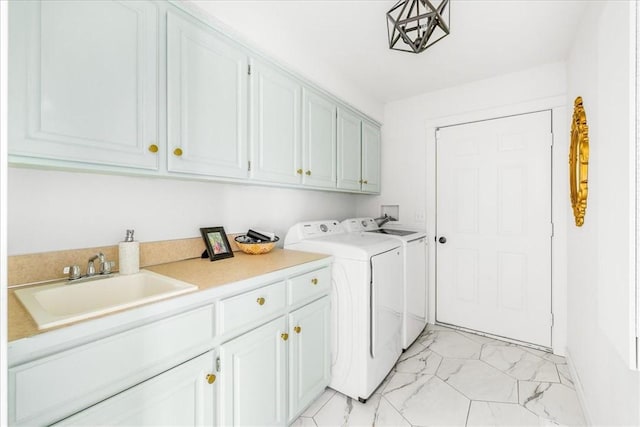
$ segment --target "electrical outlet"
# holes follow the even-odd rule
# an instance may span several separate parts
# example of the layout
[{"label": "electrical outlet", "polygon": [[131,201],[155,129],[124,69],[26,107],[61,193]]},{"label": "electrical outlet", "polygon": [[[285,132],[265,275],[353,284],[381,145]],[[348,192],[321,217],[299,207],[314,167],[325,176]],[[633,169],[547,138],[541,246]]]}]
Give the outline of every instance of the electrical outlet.
[{"label": "electrical outlet", "polygon": [[418,222],[424,222],[425,220],[425,211],[422,209],[417,209],[415,213],[415,220]]}]

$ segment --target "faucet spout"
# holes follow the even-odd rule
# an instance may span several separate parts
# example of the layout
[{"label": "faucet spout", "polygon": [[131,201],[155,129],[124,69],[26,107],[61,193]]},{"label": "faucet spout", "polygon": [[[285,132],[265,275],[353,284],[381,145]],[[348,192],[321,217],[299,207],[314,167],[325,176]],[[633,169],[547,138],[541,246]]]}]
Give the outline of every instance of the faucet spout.
[{"label": "faucet spout", "polygon": [[111,273],[111,269],[113,266],[113,262],[107,262],[104,253],[100,252],[89,259],[87,269],[86,276],[92,276],[96,274],[96,269],[94,263],[95,260],[99,260],[99,270],[100,274],[107,274]]},{"label": "faucet spout", "polygon": [[385,224],[390,221],[397,221],[397,219],[385,213],[384,216],[379,217],[374,219],[378,225],[380,227],[381,227]]}]

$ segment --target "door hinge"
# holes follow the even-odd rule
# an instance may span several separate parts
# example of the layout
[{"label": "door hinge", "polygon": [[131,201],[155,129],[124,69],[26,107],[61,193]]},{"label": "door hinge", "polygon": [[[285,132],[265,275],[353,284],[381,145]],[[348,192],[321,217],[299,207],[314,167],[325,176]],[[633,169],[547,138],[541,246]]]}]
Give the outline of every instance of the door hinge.
[{"label": "door hinge", "polygon": [[250,173],[251,169],[251,161],[248,161],[248,170]]},{"label": "door hinge", "polygon": [[552,313],[550,313],[551,321],[551,327],[555,326],[554,325],[554,314]]},{"label": "door hinge", "polygon": [[220,359],[218,356],[216,359],[216,372],[220,372],[221,368],[221,364]]},{"label": "door hinge", "polygon": [[551,237],[555,236],[554,235],[554,223],[552,223],[554,222],[550,223],[550,227]]},{"label": "door hinge", "polygon": [[251,70],[252,72],[251,68],[251,64],[248,64],[248,75],[251,75]]}]

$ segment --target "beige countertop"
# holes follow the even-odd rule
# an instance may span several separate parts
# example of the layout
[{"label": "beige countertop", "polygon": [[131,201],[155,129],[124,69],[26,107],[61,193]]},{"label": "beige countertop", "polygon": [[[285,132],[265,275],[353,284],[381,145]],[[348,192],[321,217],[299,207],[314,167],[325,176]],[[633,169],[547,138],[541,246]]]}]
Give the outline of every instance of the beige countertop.
[{"label": "beige countertop", "polygon": [[[280,249],[276,248],[267,254],[261,255],[250,255],[240,252],[234,252],[234,257],[212,262],[208,259],[191,259],[146,267],[145,269],[199,286],[199,291],[240,281],[283,269],[326,258],[328,255]],[[37,326],[29,314],[24,308],[14,294],[13,289],[8,290],[8,341],[12,341],[46,332],[57,328],[51,328],[44,330],[38,330]],[[63,328],[67,325],[58,328]]]}]

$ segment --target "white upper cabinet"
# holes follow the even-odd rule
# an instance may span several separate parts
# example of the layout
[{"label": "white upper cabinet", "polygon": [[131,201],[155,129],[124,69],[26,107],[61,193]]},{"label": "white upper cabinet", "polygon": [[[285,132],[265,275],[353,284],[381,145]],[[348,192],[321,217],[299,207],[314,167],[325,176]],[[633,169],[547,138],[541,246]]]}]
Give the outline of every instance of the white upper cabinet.
[{"label": "white upper cabinet", "polygon": [[302,146],[303,166],[303,183],[306,185],[325,188],[336,188],[336,161],[336,116],[337,108],[335,103],[307,88],[303,88],[303,142]]},{"label": "white upper cabinet", "polygon": [[255,60],[251,66],[251,159],[251,177],[259,180],[290,184],[298,184],[301,180],[302,170],[300,145],[301,101],[301,84],[281,71],[262,62]]},{"label": "white upper cabinet", "polygon": [[361,172],[361,119],[354,114],[342,109],[338,109],[337,120],[337,143],[338,151],[337,160],[338,172],[337,187],[341,189],[350,190],[360,190],[362,181]]},{"label": "white upper cabinet", "polygon": [[10,3],[9,96],[9,155],[135,168],[158,169],[158,105],[157,101],[158,79],[158,12],[154,3],[145,2],[93,1],[18,1]]},{"label": "white upper cabinet", "polygon": [[182,2],[105,0],[85,1],[72,0],[46,1],[11,1],[9,7],[9,37],[8,150],[10,163],[159,176],[249,182],[351,192],[380,193],[380,130],[374,123],[336,98],[239,42],[215,25],[214,20]]},{"label": "white upper cabinet", "polygon": [[338,137],[337,143],[338,151],[337,158],[338,172],[337,187],[341,189],[358,191],[370,193],[380,193],[380,172],[381,138],[380,128],[364,120],[360,116],[343,109],[338,109],[338,129],[337,133]]},{"label": "white upper cabinet", "polygon": [[380,172],[381,150],[381,137],[380,128],[365,121],[362,122],[362,192],[380,193]]},{"label": "white upper cabinet", "polygon": [[167,91],[168,137],[168,171],[181,172],[225,177],[244,178],[248,177],[247,140],[247,109],[248,56],[245,52],[211,28],[195,20],[169,10],[167,17]]}]

